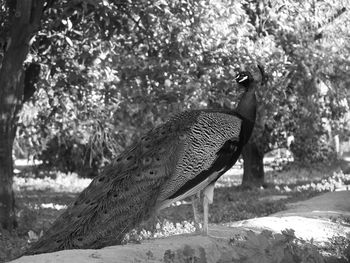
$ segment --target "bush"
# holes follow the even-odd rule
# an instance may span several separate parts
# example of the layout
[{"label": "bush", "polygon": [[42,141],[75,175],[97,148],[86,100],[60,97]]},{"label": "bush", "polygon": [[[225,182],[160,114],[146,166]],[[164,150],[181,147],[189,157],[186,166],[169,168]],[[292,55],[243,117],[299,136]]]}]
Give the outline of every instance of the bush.
[{"label": "bush", "polygon": [[309,132],[309,135],[303,134],[298,134],[295,138],[296,143],[291,143],[291,150],[294,155],[294,160],[298,163],[304,165],[327,162],[330,163],[334,162],[337,158],[337,155],[333,146],[326,140],[326,135],[322,135],[319,137]]},{"label": "bush", "polygon": [[83,144],[74,138],[68,137],[64,138],[55,136],[47,143],[46,148],[38,155],[38,159],[43,160],[43,168],[56,169],[59,171],[66,173],[71,172],[76,172],[79,176],[91,178],[95,177],[98,173],[98,169],[101,164],[101,159],[96,156],[90,161],[90,149],[89,145]]}]

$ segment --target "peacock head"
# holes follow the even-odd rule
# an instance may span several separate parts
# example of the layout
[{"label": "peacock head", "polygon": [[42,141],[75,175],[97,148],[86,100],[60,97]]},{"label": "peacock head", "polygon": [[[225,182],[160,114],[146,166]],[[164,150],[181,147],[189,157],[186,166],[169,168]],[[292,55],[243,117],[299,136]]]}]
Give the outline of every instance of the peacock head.
[{"label": "peacock head", "polygon": [[248,89],[250,88],[252,83],[254,83],[254,79],[251,73],[247,71],[241,71],[243,72],[239,72],[237,76],[235,78],[236,82],[247,90]]},{"label": "peacock head", "polygon": [[258,65],[256,66],[251,66],[249,71],[242,71],[238,73],[235,79],[238,84],[243,87],[247,90],[252,88],[256,86],[259,82],[262,86],[267,80],[266,75],[262,66]]}]

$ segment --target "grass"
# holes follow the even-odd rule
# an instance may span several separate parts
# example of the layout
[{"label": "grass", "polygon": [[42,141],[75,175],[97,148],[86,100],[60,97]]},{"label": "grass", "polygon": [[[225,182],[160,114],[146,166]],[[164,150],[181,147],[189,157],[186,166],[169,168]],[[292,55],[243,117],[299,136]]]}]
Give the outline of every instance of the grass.
[{"label": "grass", "polygon": [[[330,191],[350,183],[350,175],[345,175],[340,171],[348,169],[348,163],[341,162],[335,164],[301,168],[293,166],[286,170],[280,171],[267,170],[265,180],[268,187],[264,189],[243,189],[239,186],[241,179],[241,171],[236,169],[232,170],[221,179],[215,191],[214,202],[211,206],[209,222],[214,223],[224,223],[268,215],[285,209],[288,203],[304,200],[326,191]],[[55,220],[68,204],[72,202],[80,191],[89,184],[89,179],[80,179],[74,175],[55,174],[51,173],[36,179],[27,174],[27,177],[15,177],[16,209],[19,227],[11,233],[5,230],[0,230],[0,262],[5,262],[18,256],[26,249],[31,241],[37,239],[39,235],[49,227],[51,223]],[[163,210],[158,219],[161,224],[157,224],[155,235],[144,230],[141,234],[145,237],[150,236],[161,236],[194,231],[192,206],[185,200]]]},{"label": "grass", "polygon": [[[242,174],[236,171],[224,175],[218,182],[219,187],[215,189],[214,201],[210,208],[209,222],[216,223],[224,223],[269,215],[285,209],[287,204],[308,199],[323,192],[344,188],[344,184],[350,184],[350,175],[344,175],[341,169],[346,169],[348,165],[345,161],[331,164],[314,167],[289,167],[287,170],[279,171],[270,170],[265,173],[265,180],[267,187],[262,189],[242,189],[240,185]],[[167,208],[162,213],[163,217],[174,222],[183,221],[191,221],[193,217],[192,208],[188,201],[179,202],[186,205]]]}]

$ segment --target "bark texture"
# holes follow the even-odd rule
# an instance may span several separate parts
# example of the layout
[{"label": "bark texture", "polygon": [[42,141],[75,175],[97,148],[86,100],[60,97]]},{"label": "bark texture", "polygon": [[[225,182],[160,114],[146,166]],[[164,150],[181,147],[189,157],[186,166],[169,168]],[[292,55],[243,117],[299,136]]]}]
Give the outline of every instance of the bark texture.
[{"label": "bark texture", "polygon": [[260,152],[258,147],[256,143],[254,142],[248,142],[244,147],[242,151],[242,154],[244,162],[243,167],[244,169],[242,185],[246,187],[259,187],[263,185],[264,183],[264,169],[263,160],[264,154]]},{"label": "bark texture", "polygon": [[10,24],[7,43],[1,65],[0,74],[0,225],[6,229],[11,229],[16,226],[14,207],[14,195],[12,187],[13,179],[13,168],[12,149],[17,127],[18,113],[22,107],[23,103],[23,95],[24,71],[23,64],[29,52],[29,42],[31,38],[38,30],[45,0],[22,0],[15,3],[13,7]]}]

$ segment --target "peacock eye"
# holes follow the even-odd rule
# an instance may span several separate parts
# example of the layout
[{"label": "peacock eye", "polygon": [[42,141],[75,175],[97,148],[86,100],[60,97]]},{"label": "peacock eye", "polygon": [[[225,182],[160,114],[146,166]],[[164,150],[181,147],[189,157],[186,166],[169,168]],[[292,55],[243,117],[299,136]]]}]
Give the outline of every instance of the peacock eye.
[{"label": "peacock eye", "polygon": [[164,153],[166,150],[166,148],[164,147],[160,147],[158,150],[159,153]]},{"label": "peacock eye", "polygon": [[186,134],[180,134],[179,137],[180,140],[185,140],[187,138]]},{"label": "peacock eye", "polygon": [[152,162],[152,158],[150,157],[145,157],[142,161],[144,165],[148,165]]},{"label": "peacock eye", "polygon": [[150,140],[150,138],[148,137],[143,137],[141,140],[145,142],[151,141]]}]

